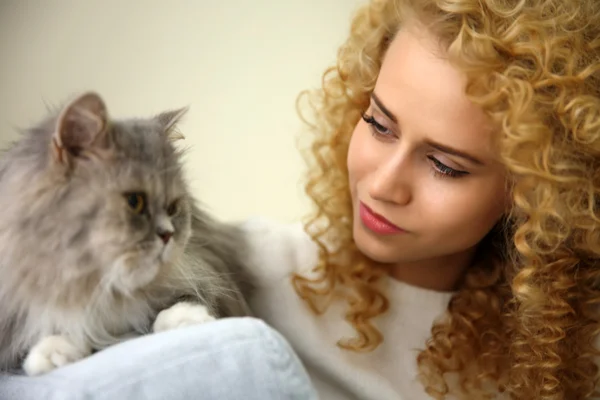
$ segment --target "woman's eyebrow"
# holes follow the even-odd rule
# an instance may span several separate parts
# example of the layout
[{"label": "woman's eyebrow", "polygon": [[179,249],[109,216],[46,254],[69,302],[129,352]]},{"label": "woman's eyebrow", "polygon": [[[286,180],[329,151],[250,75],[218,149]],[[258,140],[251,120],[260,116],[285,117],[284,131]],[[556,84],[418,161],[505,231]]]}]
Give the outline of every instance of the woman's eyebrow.
[{"label": "woman's eyebrow", "polygon": [[[479,166],[484,166],[484,163],[476,157],[468,153],[430,140],[426,140],[426,144],[433,148],[448,154],[456,156],[467,160]],[[396,116],[384,105],[377,95],[373,92],[371,95],[371,97],[376,106],[380,109],[382,113],[386,115],[390,120],[397,124],[398,120]]]},{"label": "woman's eyebrow", "polygon": [[485,164],[480,160],[474,156],[463,151],[452,148],[446,145],[441,144],[430,140],[425,140],[425,143],[431,147],[443,152],[449,154],[465,159],[477,165],[482,166]]},{"label": "woman's eyebrow", "polygon": [[373,101],[382,112],[391,120],[395,123],[399,122],[398,121],[397,118],[389,109],[385,107],[381,101],[374,92],[370,95]]}]

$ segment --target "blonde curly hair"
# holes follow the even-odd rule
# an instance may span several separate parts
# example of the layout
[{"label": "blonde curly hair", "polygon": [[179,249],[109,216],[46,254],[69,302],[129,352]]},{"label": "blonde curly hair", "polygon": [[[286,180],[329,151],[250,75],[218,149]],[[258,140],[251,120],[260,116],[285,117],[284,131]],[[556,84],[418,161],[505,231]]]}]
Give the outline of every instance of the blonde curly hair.
[{"label": "blonde curly hair", "polygon": [[433,398],[442,399],[451,390],[444,376],[450,371],[458,375],[463,398],[487,398],[502,390],[515,399],[584,399],[594,394],[598,370],[594,342],[600,327],[596,309],[600,300],[600,217],[600,2],[596,0],[374,0],[356,12],[349,37],[339,51],[337,64],[325,71],[320,90],[302,93],[298,101],[307,100],[310,114],[300,114],[314,132],[306,155],[310,168],[305,190],[316,205],[316,212],[304,226],[320,248],[320,261],[316,267],[317,277],[293,276],[296,291],[316,313],[323,313],[335,296],[348,302],[347,320],[354,326],[358,336],[341,340],[338,345],[353,351],[371,351],[384,340],[372,320],[390,307],[380,284],[384,270],[358,252],[352,237],[352,212],[346,160],[351,133],[369,102],[387,47],[404,21],[415,18],[435,35],[447,52],[450,62],[467,76],[467,94],[474,103],[480,105],[497,129],[501,159],[509,172],[513,206],[503,222],[482,241],[479,260],[471,267],[460,289],[450,299],[446,317],[433,325],[429,340],[417,359],[425,389]]}]

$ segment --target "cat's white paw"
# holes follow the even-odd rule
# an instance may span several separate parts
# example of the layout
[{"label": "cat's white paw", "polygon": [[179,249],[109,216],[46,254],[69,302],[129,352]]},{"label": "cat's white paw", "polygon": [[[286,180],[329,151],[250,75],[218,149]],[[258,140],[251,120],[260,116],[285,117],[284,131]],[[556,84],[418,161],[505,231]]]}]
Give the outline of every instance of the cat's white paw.
[{"label": "cat's white paw", "polygon": [[160,312],[155,321],[153,327],[154,332],[160,332],[187,326],[205,323],[216,319],[210,314],[205,306],[198,304],[183,302],[179,302],[171,307]]},{"label": "cat's white paw", "polygon": [[48,336],[40,340],[37,344],[32,347],[24,361],[23,368],[27,375],[32,376],[40,375],[51,371],[55,369],[82,359],[91,354],[91,350],[79,348],[66,337],[57,335],[55,336]]}]

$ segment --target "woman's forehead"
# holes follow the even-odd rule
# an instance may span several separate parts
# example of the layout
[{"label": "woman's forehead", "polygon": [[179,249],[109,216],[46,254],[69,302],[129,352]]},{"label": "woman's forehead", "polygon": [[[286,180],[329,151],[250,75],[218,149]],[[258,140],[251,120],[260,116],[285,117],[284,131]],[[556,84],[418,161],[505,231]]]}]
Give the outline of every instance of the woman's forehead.
[{"label": "woman's forehead", "polygon": [[415,28],[401,30],[392,42],[385,57],[374,91],[385,107],[396,116],[400,130],[425,136],[429,140],[446,144],[453,147],[461,147],[466,151],[485,153],[493,158],[492,132],[483,111],[468,99],[464,91],[466,80],[463,75],[441,56],[436,41],[424,32],[415,31]]}]

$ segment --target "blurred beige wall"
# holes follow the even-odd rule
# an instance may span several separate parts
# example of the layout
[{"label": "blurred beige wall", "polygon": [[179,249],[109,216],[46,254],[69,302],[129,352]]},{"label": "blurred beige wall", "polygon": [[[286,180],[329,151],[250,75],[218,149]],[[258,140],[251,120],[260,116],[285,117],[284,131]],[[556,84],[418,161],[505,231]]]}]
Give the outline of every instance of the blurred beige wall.
[{"label": "blurred beige wall", "polygon": [[45,114],[46,104],[59,105],[81,91],[95,90],[103,96],[113,117],[152,115],[163,110],[189,105],[190,111],[181,127],[190,150],[186,159],[188,175],[196,195],[215,215],[228,220],[263,214],[284,221],[298,220],[309,208],[300,184],[305,165],[296,148],[296,141],[303,128],[295,112],[295,98],[301,90],[318,86],[322,71],[335,60],[336,51],[348,32],[351,14],[362,0],[174,0],[0,0],[0,146],[17,137],[14,127],[27,127]]}]

